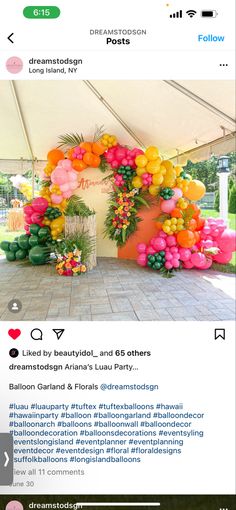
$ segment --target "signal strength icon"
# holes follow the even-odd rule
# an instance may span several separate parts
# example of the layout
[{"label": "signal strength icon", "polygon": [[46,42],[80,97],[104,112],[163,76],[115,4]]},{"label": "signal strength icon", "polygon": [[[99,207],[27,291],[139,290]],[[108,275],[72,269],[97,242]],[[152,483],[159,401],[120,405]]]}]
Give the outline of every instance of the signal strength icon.
[{"label": "signal strength icon", "polygon": [[171,13],[169,17],[172,18],[182,18],[182,10],[180,10],[172,14]]},{"label": "signal strength icon", "polygon": [[192,18],[194,16],[196,16],[194,15],[198,12],[194,10],[189,10],[185,12],[187,13],[186,14],[190,17]]}]

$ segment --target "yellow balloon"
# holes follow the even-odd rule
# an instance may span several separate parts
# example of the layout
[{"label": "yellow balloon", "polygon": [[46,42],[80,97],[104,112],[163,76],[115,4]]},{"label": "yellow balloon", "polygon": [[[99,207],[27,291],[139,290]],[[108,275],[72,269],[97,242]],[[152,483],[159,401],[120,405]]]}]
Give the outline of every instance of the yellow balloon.
[{"label": "yellow balloon", "polygon": [[160,166],[161,158],[158,157],[157,159],[152,161],[148,162],[146,169],[148,173],[155,174],[158,172],[160,172]]},{"label": "yellow balloon", "polygon": [[158,173],[156,174],[154,174],[152,178],[152,183],[156,186],[162,184],[164,179],[162,174]]},{"label": "yellow balloon", "polygon": [[146,169],[144,168],[137,167],[136,170],[137,175],[141,177],[146,171]]},{"label": "yellow balloon", "polygon": [[143,185],[141,177],[137,176],[135,176],[132,181],[133,186],[136,188],[141,188]]},{"label": "yellow balloon", "polygon": [[151,146],[147,148],[145,152],[145,155],[149,161],[153,161],[157,159],[159,155],[159,153],[158,148],[154,146]]},{"label": "yellow balloon", "polygon": [[156,196],[158,194],[159,188],[159,187],[154,185],[150,185],[149,188],[149,192],[152,196]]},{"label": "yellow balloon", "polygon": [[164,165],[162,163],[160,166],[160,170],[163,176],[164,175],[165,175],[167,171]]},{"label": "yellow balloon", "polygon": [[183,170],[183,168],[179,165],[178,165],[174,167],[174,169],[176,173],[176,175],[177,177],[181,175],[180,174]]},{"label": "yellow balloon", "polygon": [[146,157],[144,156],[146,155],[139,155],[135,158],[135,162],[138,168],[139,167],[143,168],[147,165],[148,161]]},{"label": "yellow balloon", "polygon": [[187,199],[195,201],[200,200],[205,194],[206,190],[205,186],[201,181],[197,180],[193,180],[189,182],[188,188],[185,192],[184,190],[184,195]]},{"label": "yellow balloon", "polygon": [[167,160],[163,160],[162,163],[162,164],[166,169],[167,170],[173,170],[173,163],[171,161]]}]

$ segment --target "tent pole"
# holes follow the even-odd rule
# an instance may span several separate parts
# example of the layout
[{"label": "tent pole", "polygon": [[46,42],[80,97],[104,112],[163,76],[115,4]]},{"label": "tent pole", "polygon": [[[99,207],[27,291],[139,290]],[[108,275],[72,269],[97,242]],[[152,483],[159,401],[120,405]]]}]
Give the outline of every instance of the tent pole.
[{"label": "tent pole", "polygon": [[162,80],[166,83],[183,94],[199,104],[208,110],[222,118],[226,121],[234,125],[236,124],[236,120],[223,112],[211,104],[195,94],[188,89],[184,87],[177,82],[172,80]]},{"label": "tent pole", "polygon": [[138,138],[138,137],[130,127],[122,119],[116,112],[112,107],[92,84],[91,82],[87,80],[83,80],[84,84],[88,87],[99,100],[107,109],[112,115],[122,126],[131,136],[137,143],[141,147],[145,148],[145,145],[143,141]]},{"label": "tent pole", "polygon": [[34,199],[35,179],[35,160],[36,158],[34,156],[33,151],[25,121],[20,102],[19,98],[14,81],[10,80],[10,85],[15,104],[20,122],[22,130],[29,153],[31,157],[32,167],[32,195]]}]

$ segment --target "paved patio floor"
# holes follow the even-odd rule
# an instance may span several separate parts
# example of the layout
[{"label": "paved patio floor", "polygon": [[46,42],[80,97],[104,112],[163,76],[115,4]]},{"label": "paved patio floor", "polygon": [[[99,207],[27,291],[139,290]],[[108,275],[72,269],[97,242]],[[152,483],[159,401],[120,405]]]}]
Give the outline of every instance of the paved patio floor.
[{"label": "paved patio floor", "polygon": [[[108,321],[113,320],[124,321],[165,321],[180,320],[207,321],[234,320],[235,302],[235,282],[234,275],[222,274],[212,271],[179,271],[174,278],[166,279],[154,271],[137,266],[136,262],[110,258],[99,258],[97,267],[93,271],[77,278],[61,277],[56,274],[54,266],[48,265],[35,267],[19,263],[8,263],[4,259],[0,260],[0,314],[1,320],[59,320]],[[8,311],[7,304],[13,298],[19,299],[22,303],[22,310],[17,314],[13,314]]]}]

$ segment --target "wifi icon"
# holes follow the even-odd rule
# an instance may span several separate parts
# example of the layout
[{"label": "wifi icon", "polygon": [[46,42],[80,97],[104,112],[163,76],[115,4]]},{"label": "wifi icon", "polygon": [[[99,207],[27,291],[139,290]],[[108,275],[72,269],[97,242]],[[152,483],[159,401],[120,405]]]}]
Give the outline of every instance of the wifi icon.
[{"label": "wifi icon", "polygon": [[190,17],[192,18],[197,12],[198,11],[193,10],[190,10],[186,11],[186,14]]}]

